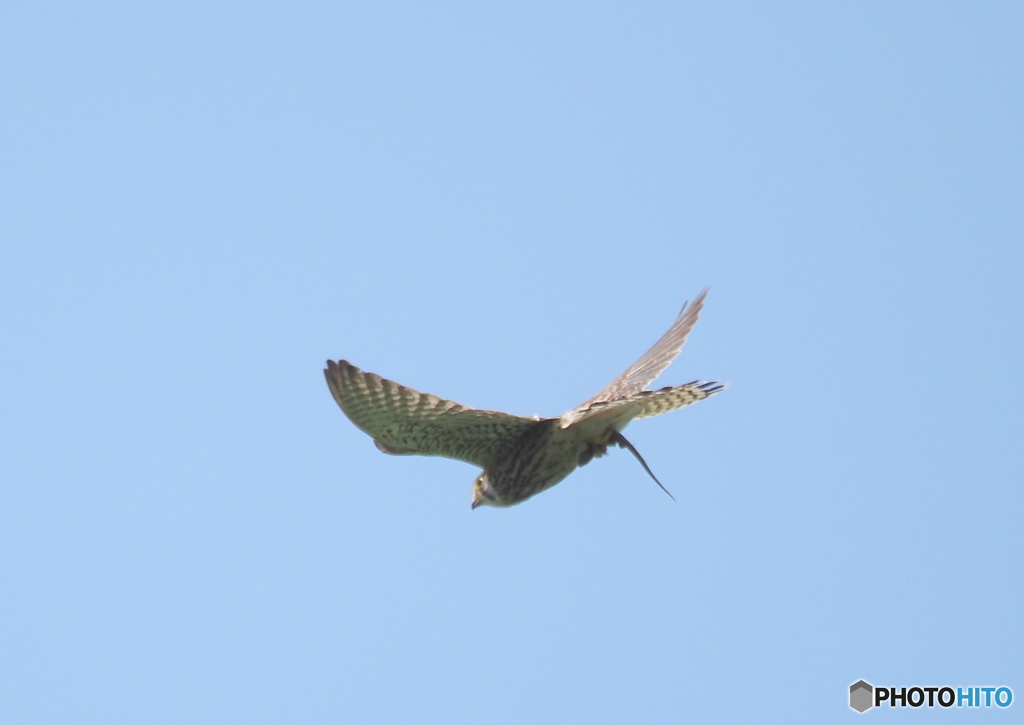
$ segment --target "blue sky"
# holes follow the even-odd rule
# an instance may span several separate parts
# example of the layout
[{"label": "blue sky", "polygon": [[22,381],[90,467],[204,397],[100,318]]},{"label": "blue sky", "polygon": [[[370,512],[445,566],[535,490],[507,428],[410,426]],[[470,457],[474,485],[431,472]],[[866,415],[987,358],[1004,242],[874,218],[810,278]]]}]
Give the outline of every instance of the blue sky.
[{"label": "blue sky", "polygon": [[[855,713],[845,705],[848,685],[1007,685],[1024,698],[1022,609],[1024,225],[1024,12],[1017,3],[507,4],[14,3],[1,11],[0,42],[0,720],[19,723],[344,722],[533,723],[832,722],[863,717],[935,719],[937,711]],[[471,406],[554,416],[588,398],[649,347],[704,285],[713,287],[684,352],[658,383],[726,380],[727,392],[683,411],[634,423],[628,435],[678,501],[669,501],[628,454],[618,450],[520,507],[469,511],[473,467],[444,459],[384,457],[338,410],[321,377],[325,359],[339,359]],[[1004,721],[1013,713],[980,711],[957,717]]]}]

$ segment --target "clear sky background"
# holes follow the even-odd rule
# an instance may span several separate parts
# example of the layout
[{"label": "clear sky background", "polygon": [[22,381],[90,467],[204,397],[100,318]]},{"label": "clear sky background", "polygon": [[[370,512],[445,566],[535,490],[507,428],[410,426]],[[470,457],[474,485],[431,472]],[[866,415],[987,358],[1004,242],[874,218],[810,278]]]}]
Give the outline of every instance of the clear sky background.
[{"label": "clear sky background", "polygon": [[[8,723],[596,723],[930,721],[947,712],[854,713],[846,703],[848,685],[1008,685],[1024,699],[1024,344],[1024,10],[1019,3],[800,3],[274,4],[8,3],[0,13],[0,718]],[[704,285],[712,286],[702,318],[661,384],[722,379],[730,389],[687,410],[634,423],[627,434],[679,501],[669,500],[625,451],[616,451],[513,509],[469,509],[473,467],[446,459],[385,457],[336,408],[321,373],[326,358],[338,359],[475,407],[554,416],[588,398],[646,350]],[[1007,712],[959,712],[964,721],[1008,722],[1024,703]]]}]

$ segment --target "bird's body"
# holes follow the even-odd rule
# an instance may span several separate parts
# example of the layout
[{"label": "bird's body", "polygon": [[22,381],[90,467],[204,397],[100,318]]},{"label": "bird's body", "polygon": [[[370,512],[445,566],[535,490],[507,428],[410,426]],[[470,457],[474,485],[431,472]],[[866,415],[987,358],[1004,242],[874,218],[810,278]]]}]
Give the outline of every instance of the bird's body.
[{"label": "bird's body", "polygon": [[325,374],[335,400],[353,423],[373,437],[380,451],[397,455],[437,455],[465,461],[483,468],[474,485],[473,505],[512,506],[554,485],[593,458],[603,455],[611,444],[631,449],[650,474],[650,469],[621,432],[631,420],[680,408],[719,392],[724,385],[698,382],[652,391],[643,390],[677,356],[702,307],[706,291],[701,293],[690,308],[685,307],[673,326],[646,354],[592,399],[556,418],[527,418],[501,412],[474,409],[408,388],[371,373],[365,373],[345,361],[329,361]]},{"label": "bird's body", "polygon": [[507,506],[520,502],[558,483],[575,470],[578,458],[586,444],[572,435],[566,435],[557,427],[557,419],[538,420],[517,438],[508,453],[485,472],[487,476],[494,503]]}]

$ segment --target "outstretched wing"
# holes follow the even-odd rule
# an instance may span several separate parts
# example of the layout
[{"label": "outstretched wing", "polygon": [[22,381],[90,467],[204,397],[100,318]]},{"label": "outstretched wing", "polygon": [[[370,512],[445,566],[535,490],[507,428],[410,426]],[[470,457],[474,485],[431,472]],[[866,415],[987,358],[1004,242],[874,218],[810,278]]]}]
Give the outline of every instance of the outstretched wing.
[{"label": "outstretched wing", "polygon": [[564,429],[573,426],[585,425],[597,429],[608,424],[618,422],[624,424],[634,419],[663,414],[687,406],[711,396],[723,390],[726,386],[717,382],[705,382],[695,381],[687,384],[650,391],[641,391],[625,398],[590,403],[586,408],[580,407],[561,416],[559,427]]},{"label": "outstretched wing", "polygon": [[616,411],[630,409],[632,419],[654,416],[673,411],[700,401],[723,390],[726,386],[717,382],[695,382],[673,387],[667,387],[651,391],[642,391],[628,397],[605,402],[592,403],[586,413],[594,414],[603,411]]},{"label": "outstretched wing", "polygon": [[690,306],[685,305],[671,328],[659,339],[657,343],[624,372],[594,396],[576,408],[583,411],[596,403],[626,398],[642,391],[665,370],[678,355],[689,333],[698,319],[708,289],[704,289]]},{"label": "outstretched wing", "polygon": [[538,423],[538,419],[521,417],[501,412],[475,409],[403,386],[372,373],[365,373],[342,359],[338,362],[328,361],[324,372],[333,397],[346,415],[356,426],[371,436],[379,449],[392,454],[414,454],[447,457],[487,468],[499,460],[518,436]]}]

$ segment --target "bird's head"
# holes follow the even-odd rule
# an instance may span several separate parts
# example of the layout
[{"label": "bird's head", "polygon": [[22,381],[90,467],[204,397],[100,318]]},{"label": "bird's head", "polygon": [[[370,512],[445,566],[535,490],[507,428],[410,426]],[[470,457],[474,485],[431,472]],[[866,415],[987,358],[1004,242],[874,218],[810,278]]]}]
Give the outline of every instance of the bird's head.
[{"label": "bird's head", "polygon": [[473,492],[471,508],[474,509],[481,505],[500,506],[498,499],[491,486],[489,478],[485,470],[476,479],[473,486]]}]

